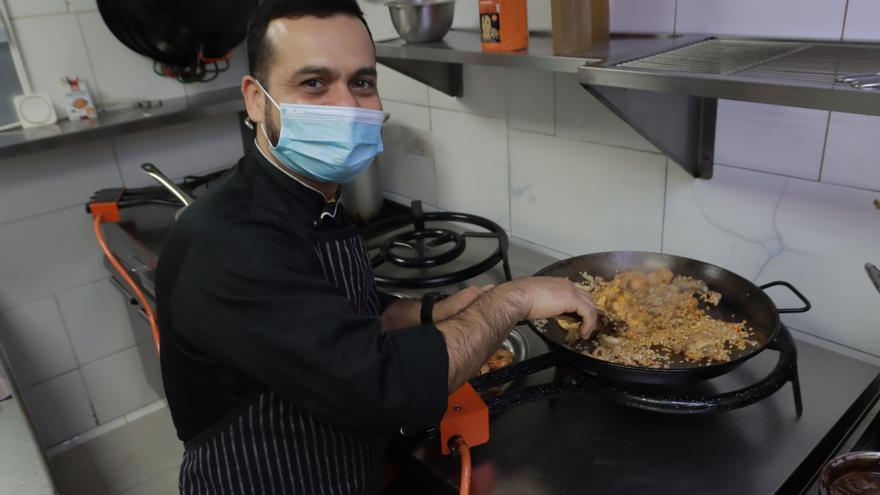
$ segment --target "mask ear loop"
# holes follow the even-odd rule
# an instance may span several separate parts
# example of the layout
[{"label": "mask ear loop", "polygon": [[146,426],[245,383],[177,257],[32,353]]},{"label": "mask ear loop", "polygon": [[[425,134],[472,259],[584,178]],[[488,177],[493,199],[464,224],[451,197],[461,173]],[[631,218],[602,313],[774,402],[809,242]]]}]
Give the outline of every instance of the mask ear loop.
[{"label": "mask ear loop", "polygon": [[271,95],[262,85],[257,79],[254,79],[257,85],[264,94],[276,108],[280,111],[281,109],[280,105],[277,103]]},{"label": "mask ear loop", "polygon": [[[255,77],[254,80],[257,85],[263,93],[269,100],[280,112],[281,108],[280,106],[269,93]],[[270,139],[267,132],[265,122],[261,122],[259,125],[268,144],[273,150],[275,148]]]}]

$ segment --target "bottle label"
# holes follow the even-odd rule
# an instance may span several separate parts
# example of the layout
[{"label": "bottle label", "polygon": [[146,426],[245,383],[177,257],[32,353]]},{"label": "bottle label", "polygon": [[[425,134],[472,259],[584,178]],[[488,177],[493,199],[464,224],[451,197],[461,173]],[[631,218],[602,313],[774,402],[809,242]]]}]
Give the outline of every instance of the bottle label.
[{"label": "bottle label", "polygon": [[500,26],[500,15],[497,13],[485,13],[480,15],[481,19],[481,41],[484,43],[501,43]]}]

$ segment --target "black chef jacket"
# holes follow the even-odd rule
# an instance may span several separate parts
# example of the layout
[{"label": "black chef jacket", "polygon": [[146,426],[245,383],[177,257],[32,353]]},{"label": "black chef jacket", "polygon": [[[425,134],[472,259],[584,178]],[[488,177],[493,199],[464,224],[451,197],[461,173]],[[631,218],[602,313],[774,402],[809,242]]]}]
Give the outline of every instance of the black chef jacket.
[{"label": "black chef jacket", "polygon": [[162,250],[156,280],[162,375],[173,422],[186,447],[180,477],[181,493],[373,494],[381,492],[385,438],[398,431],[416,431],[438,423],[446,407],[448,358],[443,335],[431,324],[382,333],[380,315],[388,300],[378,294],[363,239],[354,228],[343,206],[305,185],[268,160],[254,144],[243,158],[180,216]]}]

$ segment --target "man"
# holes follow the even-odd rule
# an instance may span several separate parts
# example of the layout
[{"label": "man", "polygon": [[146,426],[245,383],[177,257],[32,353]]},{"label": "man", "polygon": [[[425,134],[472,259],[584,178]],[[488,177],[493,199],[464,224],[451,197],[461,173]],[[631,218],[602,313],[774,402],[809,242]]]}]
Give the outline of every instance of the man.
[{"label": "man", "polygon": [[257,126],[256,141],[239,163],[180,217],[163,250],[157,276],[162,371],[170,410],[185,451],[180,478],[182,494],[381,494],[385,439],[399,432],[414,432],[439,424],[449,395],[473,376],[518,320],[550,317],[573,311],[584,317],[583,332],[591,332],[596,316],[590,299],[567,280],[550,278],[522,279],[483,290],[470,288],[426,308],[416,300],[393,301],[377,292],[364,244],[338,200],[341,185],[363,170],[382,148],[380,135],[382,120],[372,39],[355,0],[293,0],[261,4],[248,36],[251,76],[244,77],[241,87],[249,117]]}]

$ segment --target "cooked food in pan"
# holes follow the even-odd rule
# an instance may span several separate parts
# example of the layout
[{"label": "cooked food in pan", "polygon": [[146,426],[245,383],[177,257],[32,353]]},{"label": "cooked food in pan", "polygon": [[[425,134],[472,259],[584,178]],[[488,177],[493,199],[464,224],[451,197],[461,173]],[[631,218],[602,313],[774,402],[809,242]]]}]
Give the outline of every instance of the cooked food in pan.
[{"label": "cooked food in pan", "polygon": [[[596,335],[594,344],[585,347],[583,353],[599,359],[624,365],[657,368],[668,368],[671,361],[686,361],[702,364],[730,361],[733,349],[743,350],[756,344],[753,332],[744,321],[734,322],[723,321],[710,315],[707,308],[719,305],[721,294],[710,290],[704,282],[690,277],[674,275],[668,268],[651,272],[629,271],[620,273],[610,280],[582,273],[583,281],[577,286],[591,294],[601,318],[607,328]],[[568,333],[567,342],[574,343],[579,340],[578,323],[561,320],[557,321]]]},{"label": "cooked food in pan", "polygon": [[513,363],[514,359],[514,355],[511,351],[504,347],[501,347],[483,364],[479,371],[479,375],[482,375],[503,367],[507,366]]}]

